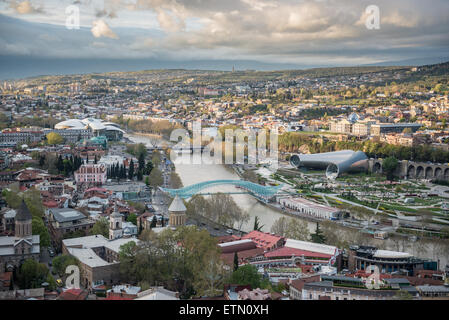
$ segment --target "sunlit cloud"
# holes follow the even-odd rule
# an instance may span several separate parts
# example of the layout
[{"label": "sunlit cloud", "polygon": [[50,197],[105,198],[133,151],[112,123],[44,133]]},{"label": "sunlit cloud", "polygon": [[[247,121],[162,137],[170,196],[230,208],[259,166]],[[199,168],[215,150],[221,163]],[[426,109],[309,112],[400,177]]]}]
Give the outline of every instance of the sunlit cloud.
[{"label": "sunlit cloud", "polygon": [[[8,32],[1,32],[0,39],[6,44],[0,47],[0,53],[5,54],[22,51],[45,55],[79,55],[95,57],[99,53],[117,58],[154,57],[229,59],[255,59],[266,62],[313,63],[313,62],[366,63],[422,57],[432,55],[449,55],[449,14],[449,0],[415,0],[304,0],[300,1],[284,0],[115,0],[104,1],[84,0],[45,0],[45,14],[37,14],[41,7],[39,0],[29,1],[0,0],[0,13],[36,24],[29,29],[41,30],[36,26],[42,25],[42,33],[51,34],[45,27],[47,23],[61,26],[56,36],[60,41],[47,36],[40,37],[22,26],[19,30],[12,20],[8,21]],[[64,6],[75,4],[80,6],[82,30],[69,32],[64,29]],[[380,30],[368,30],[365,25],[368,15],[364,10],[374,2],[380,9]],[[53,50],[41,50],[42,45],[37,45],[33,52],[36,36]],[[102,40],[92,43],[93,38]]]},{"label": "sunlit cloud", "polygon": [[93,21],[93,26],[91,30],[92,33],[94,37],[98,38],[105,37],[113,39],[119,39],[119,37],[115,34],[104,20],[100,19],[99,20]]}]

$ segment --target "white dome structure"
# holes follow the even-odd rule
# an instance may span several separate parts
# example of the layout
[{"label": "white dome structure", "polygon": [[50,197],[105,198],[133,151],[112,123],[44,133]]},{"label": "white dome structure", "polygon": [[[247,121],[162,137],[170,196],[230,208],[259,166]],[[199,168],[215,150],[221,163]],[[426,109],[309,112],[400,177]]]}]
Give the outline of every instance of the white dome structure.
[{"label": "white dome structure", "polygon": [[82,120],[76,119],[69,119],[61,122],[55,125],[55,129],[60,130],[89,130],[96,136],[104,135],[110,140],[120,140],[125,132],[120,128],[118,124],[113,123],[109,122],[104,122],[100,119],[91,118],[87,118]]},{"label": "white dome structure", "polygon": [[76,129],[80,130],[81,129],[87,129],[88,126],[81,121],[82,120],[74,119],[68,119],[70,120],[63,121],[55,125],[55,129],[63,130],[64,129]]}]

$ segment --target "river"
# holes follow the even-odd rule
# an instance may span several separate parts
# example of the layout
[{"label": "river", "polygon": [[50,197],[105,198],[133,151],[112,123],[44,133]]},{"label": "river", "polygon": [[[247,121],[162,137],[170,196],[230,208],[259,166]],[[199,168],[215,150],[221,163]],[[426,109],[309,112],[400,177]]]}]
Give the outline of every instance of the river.
[{"label": "river", "polygon": [[[184,186],[187,186],[198,183],[213,180],[240,180],[239,176],[232,170],[222,165],[210,165],[176,164],[176,172],[180,177]],[[244,232],[252,231],[255,217],[258,216],[261,226],[263,224],[262,231],[266,232],[270,232],[271,227],[276,220],[285,215],[261,203],[249,194],[232,194],[231,196],[239,207],[249,213],[251,219],[241,227]],[[242,192],[233,186],[229,185],[208,188],[206,192]],[[144,143],[149,146],[151,146],[148,136],[138,135],[127,136],[132,141],[138,143]],[[316,227],[316,223],[308,222],[310,231],[314,232]]]},{"label": "river", "polygon": [[[367,235],[361,238],[364,245],[373,245],[387,250],[404,251],[422,258],[440,259],[440,263],[442,267],[449,263],[449,241],[426,241],[426,246],[420,242],[411,242],[404,239],[391,238],[384,240],[373,239],[372,236]],[[232,170],[222,165],[210,165],[176,164],[176,171],[180,177],[184,186],[190,185],[211,180],[227,179],[228,180],[237,180],[241,178]],[[271,227],[275,221],[281,217],[287,216],[261,203],[249,194],[232,194],[233,199],[240,208],[248,212],[251,218],[247,223],[242,226],[242,231],[250,232],[253,228],[255,216],[259,217],[260,223],[264,232],[270,232]],[[151,141],[155,141],[154,137],[151,138],[147,135],[140,135],[135,134],[126,136],[132,141],[136,143],[143,143],[148,146],[152,146]],[[354,239],[354,233],[358,233],[357,230],[344,228],[335,223],[335,228],[341,238],[348,239]],[[237,192],[241,190],[229,185],[224,186],[214,187],[207,190],[209,192]],[[316,223],[306,220],[310,232],[314,232],[316,228]]]}]

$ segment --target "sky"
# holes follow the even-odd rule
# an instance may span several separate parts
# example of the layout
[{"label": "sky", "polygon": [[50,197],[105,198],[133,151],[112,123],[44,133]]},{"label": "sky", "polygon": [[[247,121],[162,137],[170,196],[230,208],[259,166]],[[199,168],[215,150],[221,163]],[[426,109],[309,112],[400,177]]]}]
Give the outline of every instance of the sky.
[{"label": "sky", "polygon": [[[11,65],[20,66],[27,62],[59,60],[91,62],[95,61],[112,62],[110,68],[126,68],[128,63],[142,61],[145,66],[164,61],[163,67],[188,65],[195,66],[195,62],[214,68],[214,61],[218,61],[215,69],[228,68],[235,62],[243,68],[278,69],[329,66],[367,65],[406,61],[445,61],[449,55],[449,0],[204,0],[0,0],[0,67],[9,69],[8,74],[14,75]],[[374,23],[372,12],[366,13],[367,7],[375,5],[379,10],[379,28],[368,28],[365,22]],[[67,20],[73,18],[73,8],[79,10],[79,28],[69,29],[66,25]]]}]

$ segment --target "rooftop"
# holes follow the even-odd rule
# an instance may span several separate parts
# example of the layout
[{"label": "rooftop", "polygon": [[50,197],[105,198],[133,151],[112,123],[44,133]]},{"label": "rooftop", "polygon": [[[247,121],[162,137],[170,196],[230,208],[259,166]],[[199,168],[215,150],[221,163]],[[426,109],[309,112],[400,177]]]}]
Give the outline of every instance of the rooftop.
[{"label": "rooftop", "polygon": [[168,210],[170,212],[184,212],[187,210],[183,202],[179,197],[177,194],[176,196],[172,202]]},{"label": "rooftop", "polygon": [[76,210],[68,208],[64,208],[60,209],[56,208],[54,209],[50,209],[50,211],[53,215],[56,221],[61,223],[71,221],[78,220],[86,218],[82,213]]},{"label": "rooftop", "polygon": [[327,245],[310,242],[303,241],[291,239],[287,239],[285,244],[284,247],[308,251],[311,252],[319,253],[332,256],[336,254],[338,250],[338,248],[334,246]]}]

